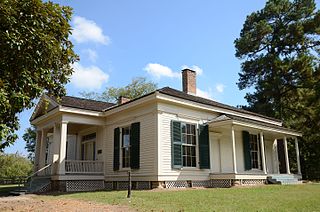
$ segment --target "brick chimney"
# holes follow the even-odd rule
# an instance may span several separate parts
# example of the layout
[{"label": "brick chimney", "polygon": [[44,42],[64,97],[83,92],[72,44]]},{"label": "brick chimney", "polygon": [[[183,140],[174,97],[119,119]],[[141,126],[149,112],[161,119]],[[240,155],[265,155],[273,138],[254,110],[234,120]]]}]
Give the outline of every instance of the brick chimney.
[{"label": "brick chimney", "polygon": [[190,94],[196,95],[196,72],[192,70],[188,69],[183,69],[182,72],[182,82],[183,92]]},{"label": "brick chimney", "polygon": [[131,99],[128,98],[123,96],[120,96],[118,99],[118,105],[120,105],[130,101]]}]

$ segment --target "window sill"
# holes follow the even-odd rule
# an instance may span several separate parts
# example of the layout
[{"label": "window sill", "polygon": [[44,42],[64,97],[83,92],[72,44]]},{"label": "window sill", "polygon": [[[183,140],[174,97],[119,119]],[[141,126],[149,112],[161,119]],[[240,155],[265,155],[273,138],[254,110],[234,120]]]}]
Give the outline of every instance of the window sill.
[{"label": "window sill", "polygon": [[201,170],[199,168],[195,167],[183,167],[179,170],[184,171],[190,171]]},{"label": "window sill", "polygon": [[130,168],[121,168],[117,171],[121,172],[125,172],[132,171],[132,169]]}]

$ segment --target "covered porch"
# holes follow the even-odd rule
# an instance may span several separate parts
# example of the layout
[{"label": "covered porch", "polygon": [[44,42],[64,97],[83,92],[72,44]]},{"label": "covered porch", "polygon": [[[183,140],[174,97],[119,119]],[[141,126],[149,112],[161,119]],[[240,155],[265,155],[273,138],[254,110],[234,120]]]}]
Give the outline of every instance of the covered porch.
[{"label": "covered porch", "polygon": [[71,114],[64,114],[54,120],[48,123],[45,122],[37,127],[37,137],[35,155],[35,166],[34,171],[37,172],[37,176],[50,176],[52,180],[85,179],[103,179],[104,171],[103,152],[103,131],[104,121],[100,118],[91,118],[78,116],[76,117]]},{"label": "covered porch", "polygon": [[[301,133],[279,126],[278,122],[269,123],[231,116],[223,115],[209,122],[210,154],[211,161],[210,178],[218,180],[229,179],[240,181],[261,181],[261,182],[281,176],[293,176],[297,179],[301,179],[301,172],[299,151],[298,138]],[[288,142],[289,140],[295,144],[296,162],[297,168],[295,173],[291,173],[288,149]]]}]

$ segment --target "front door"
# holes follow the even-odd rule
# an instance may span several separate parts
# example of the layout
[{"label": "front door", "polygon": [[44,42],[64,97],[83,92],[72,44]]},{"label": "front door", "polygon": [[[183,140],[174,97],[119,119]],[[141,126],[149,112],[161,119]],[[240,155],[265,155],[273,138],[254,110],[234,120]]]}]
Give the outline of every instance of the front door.
[{"label": "front door", "polygon": [[286,172],[286,167],[285,156],[284,147],[284,143],[282,139],[278,139],[280,140],[277,140],[278,157],[279,164],[279,168],[280,174],[285,174]]}]

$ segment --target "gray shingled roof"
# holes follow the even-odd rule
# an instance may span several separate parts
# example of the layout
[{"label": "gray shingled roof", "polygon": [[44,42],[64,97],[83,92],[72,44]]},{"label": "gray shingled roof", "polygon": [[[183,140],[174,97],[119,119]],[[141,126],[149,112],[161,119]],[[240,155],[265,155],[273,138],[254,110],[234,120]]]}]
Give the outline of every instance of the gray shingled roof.
[{"label": "gray shingled roof", "polygon": [[164,88],[157,90],[161,93],[169,95],[175,97],[184,99],[195,102],[207,105],[230,110],[246,114],[251,115],[257,116],[271,120],[281,122],[281,120],[276,119],[266,116],[256,113],[245,110],[239,108],[224,104],[208,99],[197,96],[191,95],[181,91],[168,87],[164,87]]},{"label": "gray shingled roof", "polygon": [[69,96],[64,96],[59,104],[63,106],[81,109],[96,111],[101,111],[101,112],[105,109],[109,108],[115,105],[115,104],[107,102],[93,100],[75,97]]}]

